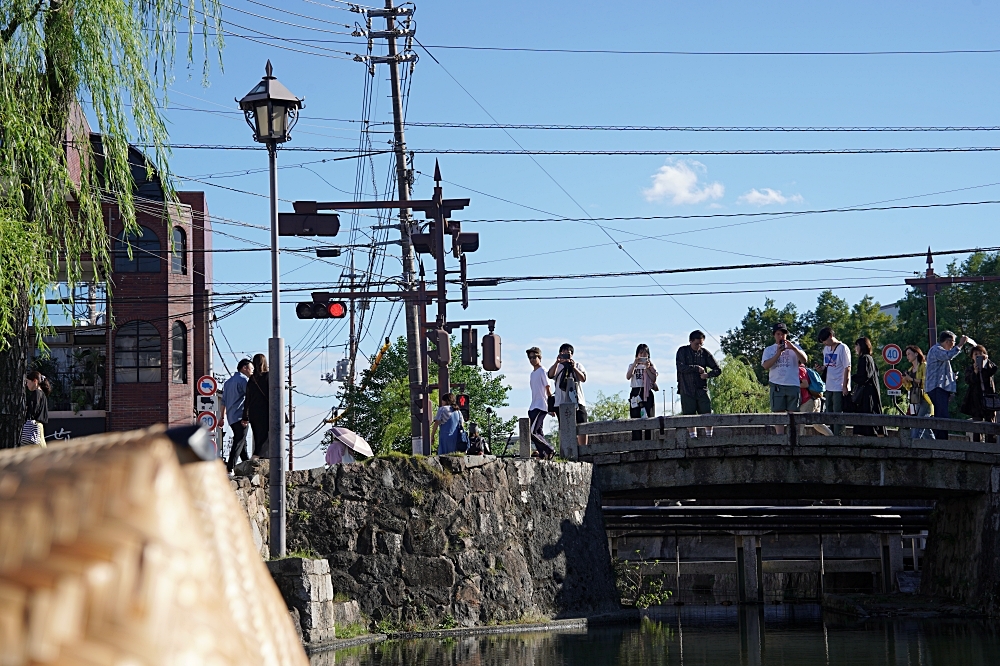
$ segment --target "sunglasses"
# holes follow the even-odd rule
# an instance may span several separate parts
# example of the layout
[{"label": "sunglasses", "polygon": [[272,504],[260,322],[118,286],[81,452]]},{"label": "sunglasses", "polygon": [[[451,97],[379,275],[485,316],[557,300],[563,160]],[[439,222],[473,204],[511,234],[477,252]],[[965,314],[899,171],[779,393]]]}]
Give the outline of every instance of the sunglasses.
[{"label": "sunglasses", "polygon": [[542,357],[539,355],[529,355],[528,358],[531,359],[539,359]]}]

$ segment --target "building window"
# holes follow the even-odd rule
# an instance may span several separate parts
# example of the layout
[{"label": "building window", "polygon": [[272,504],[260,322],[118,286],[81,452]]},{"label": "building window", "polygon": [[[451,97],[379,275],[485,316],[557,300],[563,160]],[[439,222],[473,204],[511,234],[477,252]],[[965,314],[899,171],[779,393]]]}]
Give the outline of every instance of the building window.
[{"label": "building window", "polygon": [[[153,231],[141,225],[136,232],[123,232],[115,239],[114,248],[114,268],[115,272],[134,273],[156,273],[160,272],[161,252],[159,239]],[[131,246],[131,258],[128,254]]]},{"label": "building window", "polygon": [[179,227],[174,227],[172,239],[173,246],[171,256],[171,269],[173,274],[187,274],[186,255],[186,239],[185,232]]},{"label": "building window", "polygon": [[187,332],[184,324],[178,321],[173,324],[172,331],[172,379],[173,383],[187,383]]},{"label": "building window", "polygon": [[120,383],[156,383],[161,381],[161,358],[160,335],[151,323],[144,321],[133,321],[120,326],[115,341],[115,382]]}]

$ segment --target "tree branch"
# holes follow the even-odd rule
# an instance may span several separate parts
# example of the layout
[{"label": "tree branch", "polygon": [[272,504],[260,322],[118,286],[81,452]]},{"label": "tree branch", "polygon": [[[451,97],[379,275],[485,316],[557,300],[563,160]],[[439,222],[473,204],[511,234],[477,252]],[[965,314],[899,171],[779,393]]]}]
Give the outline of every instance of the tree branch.
[{"label": "tree branch", "polygon": [[0,38],[4,43],[9,42],[16,31],[20,26],[27,22],[33,21],[37,16],[41,10],[45,0],[38,0],[30,14],[26,16],[12,18],[9,24],[0,34]]}]

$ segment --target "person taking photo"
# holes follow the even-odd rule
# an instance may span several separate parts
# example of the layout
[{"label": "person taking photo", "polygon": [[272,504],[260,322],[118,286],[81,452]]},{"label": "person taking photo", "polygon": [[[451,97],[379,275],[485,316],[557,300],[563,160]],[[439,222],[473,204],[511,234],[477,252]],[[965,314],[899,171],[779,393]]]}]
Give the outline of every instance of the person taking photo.
[{"label": "person taking photo", "polygon": [[[587,376],[585,368],[573,358],[574,352],[574,347],[567,342],[560,346],[559,353],[556,361],[548,370],[548,377],[555,380],[554,401],[558,413],[559,406],[565,403],[573,403],[577,405],[575,420],[577,424],[587,423],[588,417],[582,384],[586,381]],[[588,440],[587,435],[577,435],[577,441],[580,446],[586,445]]]},{"label": "person taking photo", "polygon": [[[808,362],[808,355],[790,340],[787,327],[784,323],[778,322],[771,327],[775,343],[767,347],[762,354],[762,366],[769,372],[769,394],[771,411],[775,413],[794,412],[798,411],[800,404],[800,393],[799,364]],[[784,433],[784,425],[775,425],[775,432],[780,435]]]}]

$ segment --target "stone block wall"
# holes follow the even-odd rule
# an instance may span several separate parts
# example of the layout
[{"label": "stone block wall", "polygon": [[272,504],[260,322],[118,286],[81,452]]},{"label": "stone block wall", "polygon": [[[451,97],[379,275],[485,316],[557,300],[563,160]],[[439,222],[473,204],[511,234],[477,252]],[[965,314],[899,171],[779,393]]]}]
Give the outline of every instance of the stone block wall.
[{"label": "stone block wall", "polygon": [[283,559],[268,561],[267,565],[285,601],[297,622],[304,644],[314,644],[326,642],[335,639],[335,628],[337,617],[329,565],[327,560],[292,557]]},{"label": "stone block wall", "polygon": [[[357,600],[362,611],[375,622],[398,628],[435,627],[441,625],[471,626],[540,616],[565,617],[599,614],[619,608],[601,512],[600,492],[592,484],[591,464],[503,459],[482,456],[381,459],[288,473],[288,550],[310,550],[329,560],[334,591]],[[261,486],[243,476],[233,484],[256,524],[266,553],[267,511],[253,511],[249,501],[259,491],[266,495],[266,473],[257,468]]]},{"label": "stone block wall", "polygon": [[269,559],[268,534],[269,517],[268,512],[268,481],[269,465],[266,461],[250,461],[239,463],[235,466],[236,477],[230,480],[230,484],[240,504],[248,516],[254,543],[261,558],[265,560]]}]

